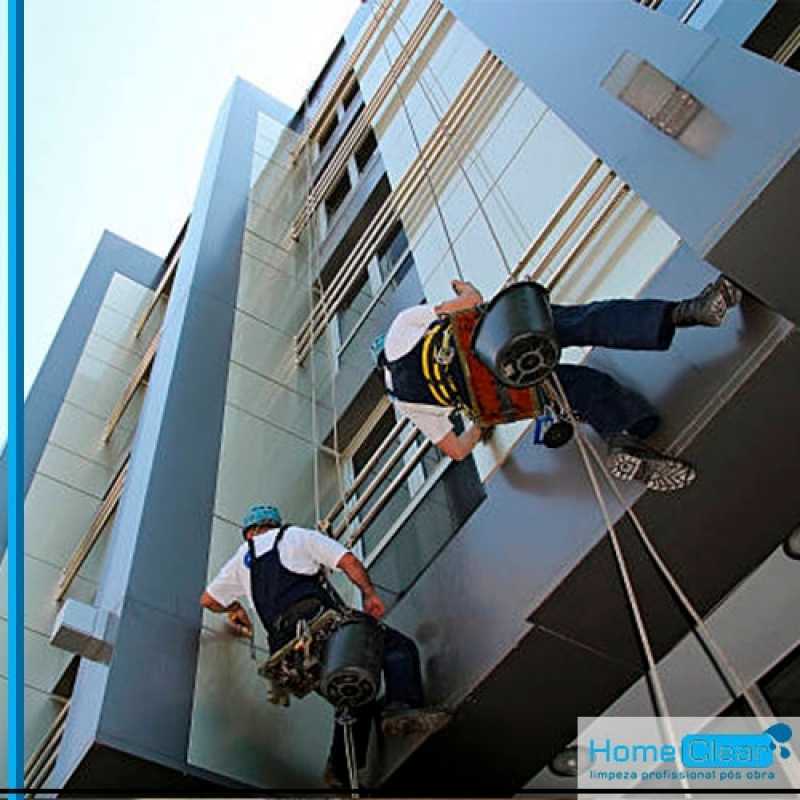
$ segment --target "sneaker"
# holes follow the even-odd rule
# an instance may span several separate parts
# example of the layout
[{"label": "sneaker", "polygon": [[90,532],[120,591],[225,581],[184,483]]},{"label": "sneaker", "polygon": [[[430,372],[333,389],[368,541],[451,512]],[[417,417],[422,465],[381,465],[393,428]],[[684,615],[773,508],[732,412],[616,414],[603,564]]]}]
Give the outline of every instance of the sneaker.
[{"label": "sneaker", "polygon": [[689,463],[662,453],[650,447],[636,437],[629,434],[616,434],[609,439],[609,449],[606,463],[612,476],[620,480],[627,481],[635,480],[643,482],[650,490],[664,492],[676,491],[687,487],[696,479],[696,471]]},{"label": "sneaker", "polygon": [[408,735],[415,733],[432,733],[444,727],[452,716],[447,712],[434,709],[412,709],[402,708],[394,710],[388,709],[383,712],[381,725],[383,733],[388,736]]},{"label": "sneaker", "polygon": [[706,286],[696,297],[678,302],[673,311],[673,322],[678,327],[683,327],[700,325],[704,326],[717,327],[721,324],[728,310],[739,304],[742,298],[742,291],[724,276],[720,276],[716,281]]}]

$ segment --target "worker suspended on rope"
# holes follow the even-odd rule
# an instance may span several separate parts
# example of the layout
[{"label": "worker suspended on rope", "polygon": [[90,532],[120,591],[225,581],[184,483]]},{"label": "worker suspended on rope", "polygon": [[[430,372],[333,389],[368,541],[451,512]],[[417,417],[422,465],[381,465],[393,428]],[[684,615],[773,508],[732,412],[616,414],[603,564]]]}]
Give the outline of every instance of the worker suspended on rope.
[{"label": "worker suspended on rope", "polygon": [[[313,619],[323,610],[337,607],[340,603],[321,578],[322,568],[342,571],[361,592],[364,612],[377,620],[383,616],[385,609],[363,565],[355,555],[335,540],[315,531],[283,523],[279,509],[273,506],[256,505],[250,508],[243,520],[242,531],[245,541],[208,586],[200,600],[201,606],[215,613],[226,613],[234,633],[246,636],[252,635],[252,621],[240,598],[246,599],[266,628],[270,652],[274,653],[294,638],[299,621]],[[435,730],[447,721],[448,715],[441,711],[425,708],[419,654],[414,640],[382,624],[384,696],[381,704],[374,703],[357,708],[354,735],[359,769],[364,766],[372,720],[379,713],[384,734],[393,735]],[[340,726],[336,726],[325,775],[327,783],[345,785],[347,774],[344,740]]]},{"label": "worker suspended on rope", "polygon": [[[437,305],[425,304],[406,309],[397,316],[384,337],[378,337],[372,345],[372,355],[383,376],[384,384],[398,412],[408,417],[443,453],[457,461],[467,457],[482,437],[481,427],[474,423],[457,435],[450,418],[456,409],[470,409],[469,386],[459,359],[452,357],[453,323],[459,312],[482,306],[483,296],[471,283],[454,279],[451,285],[457,297]],[[694,468],[686,462],[660,452],[643,441],[658,429],[660,415],[647,399],[600,370],[588,366],[560,364],[554,370],[577,417],[591,425],[608,443],[607,464],[612,475],[621,480],[639,480],[655,491],[673,491],[689,485],[696,476]],[[722,275],[693,298],[677,302],[656,300],[608,300],[573,306],[552,305],[554,334],[560,347],[591,346],[633,350],[668,350],[677,328],[699,326],[718,327],[729,309],[740,302],[742,292]]]}]

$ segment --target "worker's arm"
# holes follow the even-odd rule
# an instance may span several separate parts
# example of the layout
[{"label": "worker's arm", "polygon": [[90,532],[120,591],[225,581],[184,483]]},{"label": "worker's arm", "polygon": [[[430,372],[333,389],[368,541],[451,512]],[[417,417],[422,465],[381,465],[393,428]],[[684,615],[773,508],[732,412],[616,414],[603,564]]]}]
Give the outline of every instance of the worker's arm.
[{"label": "worker's arm", "polygon": [[458,435],[452,431],[435,444],[448,457],[455,461],[461,461],[467,458],[480,440],[482,435],[481,428],[475,425],[470,425],[464,432]]},{"label": "worker's arm", "polygon": [[370,615],[377,619],[381,618],[385,612],[384,604],[376,592],[367,572],[363,565],[356,556],[348,552],[337,562],[337,567],[345,573],[351,582],[361,590],[363,599],[363,610]]},{"label": "worker's arm", "polygon": [[236,600],[226,606],[217,601],[213,596],[206,591],[201,595],[200,604],[205,608],[214,613],[227,613],[228,622],[237,634],[249,637],[252,633],[252,622],[246,609]]},{"label": "worker's arm", "polygon": [[452,287],[457,296],[452,300],[446,301],[435,306],[434,310],[437,315],[448,314],[469,309],[475,307],[483,302],[483,297],[476,287],[470,283],[465,281],[453,280]]}]

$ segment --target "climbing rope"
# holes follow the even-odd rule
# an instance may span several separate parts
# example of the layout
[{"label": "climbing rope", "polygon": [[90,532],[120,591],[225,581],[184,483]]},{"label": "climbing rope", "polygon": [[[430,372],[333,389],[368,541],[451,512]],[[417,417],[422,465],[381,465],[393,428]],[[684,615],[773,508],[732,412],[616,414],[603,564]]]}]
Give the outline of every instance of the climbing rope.
[{"label": "climbing rope", "polygon": [[[554,386],[567,416],[575,431],[575,436],[583,462],[599,507],[602,513],[622,584],[647,666],[645,674],[647,682],[663,734],[668,743],[678,752],[678,742],[671,721],[666,696],[656,662],[652,646],[644,622],[639,603],[615,527],[612,520],[589,455],[585,435],[581,429],[558,376],[554,372],[552,377]],[[690,788],[686,778],[682,776],[681,785],[686,789]]]},{"label": "climbing rope", "polygon": [[[402,77],[400,77],[395,86],[401,101],[402,108],[413,139],[417,153],[417,157],[422,165],[426,182],[430,190],[439,220],[442,226],[447,242],[447,249],[453,259],[456,271],[461,281],[465,280],[445,216],[442,210],[427,161],[422,156],[422,149],[420,141],[407,106],[407,100],[402,88]],[[387,59],[392,62],[385,41],[382,46]]]},{"label": "climbing rope", "polygon": [[741,696],[745,698],[755,716],[769,720],[774,718],[765,699],[757,688],[745,683],[713,636],[694,605],[681,588],[676,578],[659,554],[639,517],[633,509],[625,500],[602,457],[593,443],[586,437],[585,442],[590,453],[597,464],[607,483],[620,503],[637,532],[648,553],[672,592],[673,596],[694,624],[693,632],[732,699],[736,700]]},{"label": "climbing rope", "polygon": [[[446,146],[453,153],[456,164],[476,202],[477,209],[482,216],[485,222],[508,275],[512,276],[512,267],[498,236],[495,228],[479,194],[463,163],[463,153],[457,145],[449,128],[443,121],[445,111],[434,97],[423,77],[426,72],[430,72],[432,81],[438,83],[441,90],[441,85],[430,66],[424,66],[418,77],[418,83],[444,136]],[[438,210],[439,205],[434,188],[431,181],[431,190]],[[397,22],[408,32],[408,28],[400,16]],[[394,26],[391,31],[400,43],[401,39]],[[419,143],[415,132],[414,137],[419,151]],[[406,115],[413,130],[413,125],[406,110]],[[403,95],[398,82],[398,91]],[[405,110],[405,99],[403,103]]]}]

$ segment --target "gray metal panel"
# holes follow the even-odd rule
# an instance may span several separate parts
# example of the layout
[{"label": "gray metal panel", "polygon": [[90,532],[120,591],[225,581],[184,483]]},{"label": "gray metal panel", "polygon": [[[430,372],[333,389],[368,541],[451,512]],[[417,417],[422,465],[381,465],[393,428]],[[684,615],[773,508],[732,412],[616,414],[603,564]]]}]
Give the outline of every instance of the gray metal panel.
[{"label": "gray metal panel", "polygon": [[[24,490],[26,494],[86,342],[113,275],[117,272],[135,281],[151,287],[155,285],[162,263],[161,258],[108,231],[104,231],[37,375],[26,400],[24,412],[25,437]],[[4,491],[0,497],[0,559],[5,552],[7,541],[7,496]],[[0,461],[0,472],[5,476],[6,466],[5,446]]]},{"label": "gray metal panel", "polygon": [[[565,122],[702,256],[708,251],[800,146],[800,75],[702,31],[694,30],[663,14],[655,13],[632,2],[605,3],[544,0],[506,0],[503,14],[497,14],[497,4],[488,0],[446,0],[445,5],[499,56]],[[600,86],[604,78],[626,50],[644,58],[700,99],[721,122],[725,133],[701,157],[657,130]]]},{"label": "gray metal panel", "polygon": [[69,718],[70,745],[59,759],[59,781],[65,781],[95,741],[106,741],[180,770],[188,770],[186,759],[190,728],[201,612],[198,600],[206,581],[208,548],[239,267],[257,112],[262,111],[288,123],[292,112],[242,80],[236,80],[220,112],[202,176],[144,406],[141,413],[124,497],[117,514],[96,604],[121,614],[111,666],[99,673],[96,665],[82,664]]},{"label": "gray metal panel", "polygon": [[797,268],[798,260],[798,223],[797,202],[800,195],[800,155],[795,155],[744,213],[735,226],[726,233],[709,253],[708,257],[711,262],[725,266],[727,273],[767,303],[795,322],[800,324],[800,272]]}]

